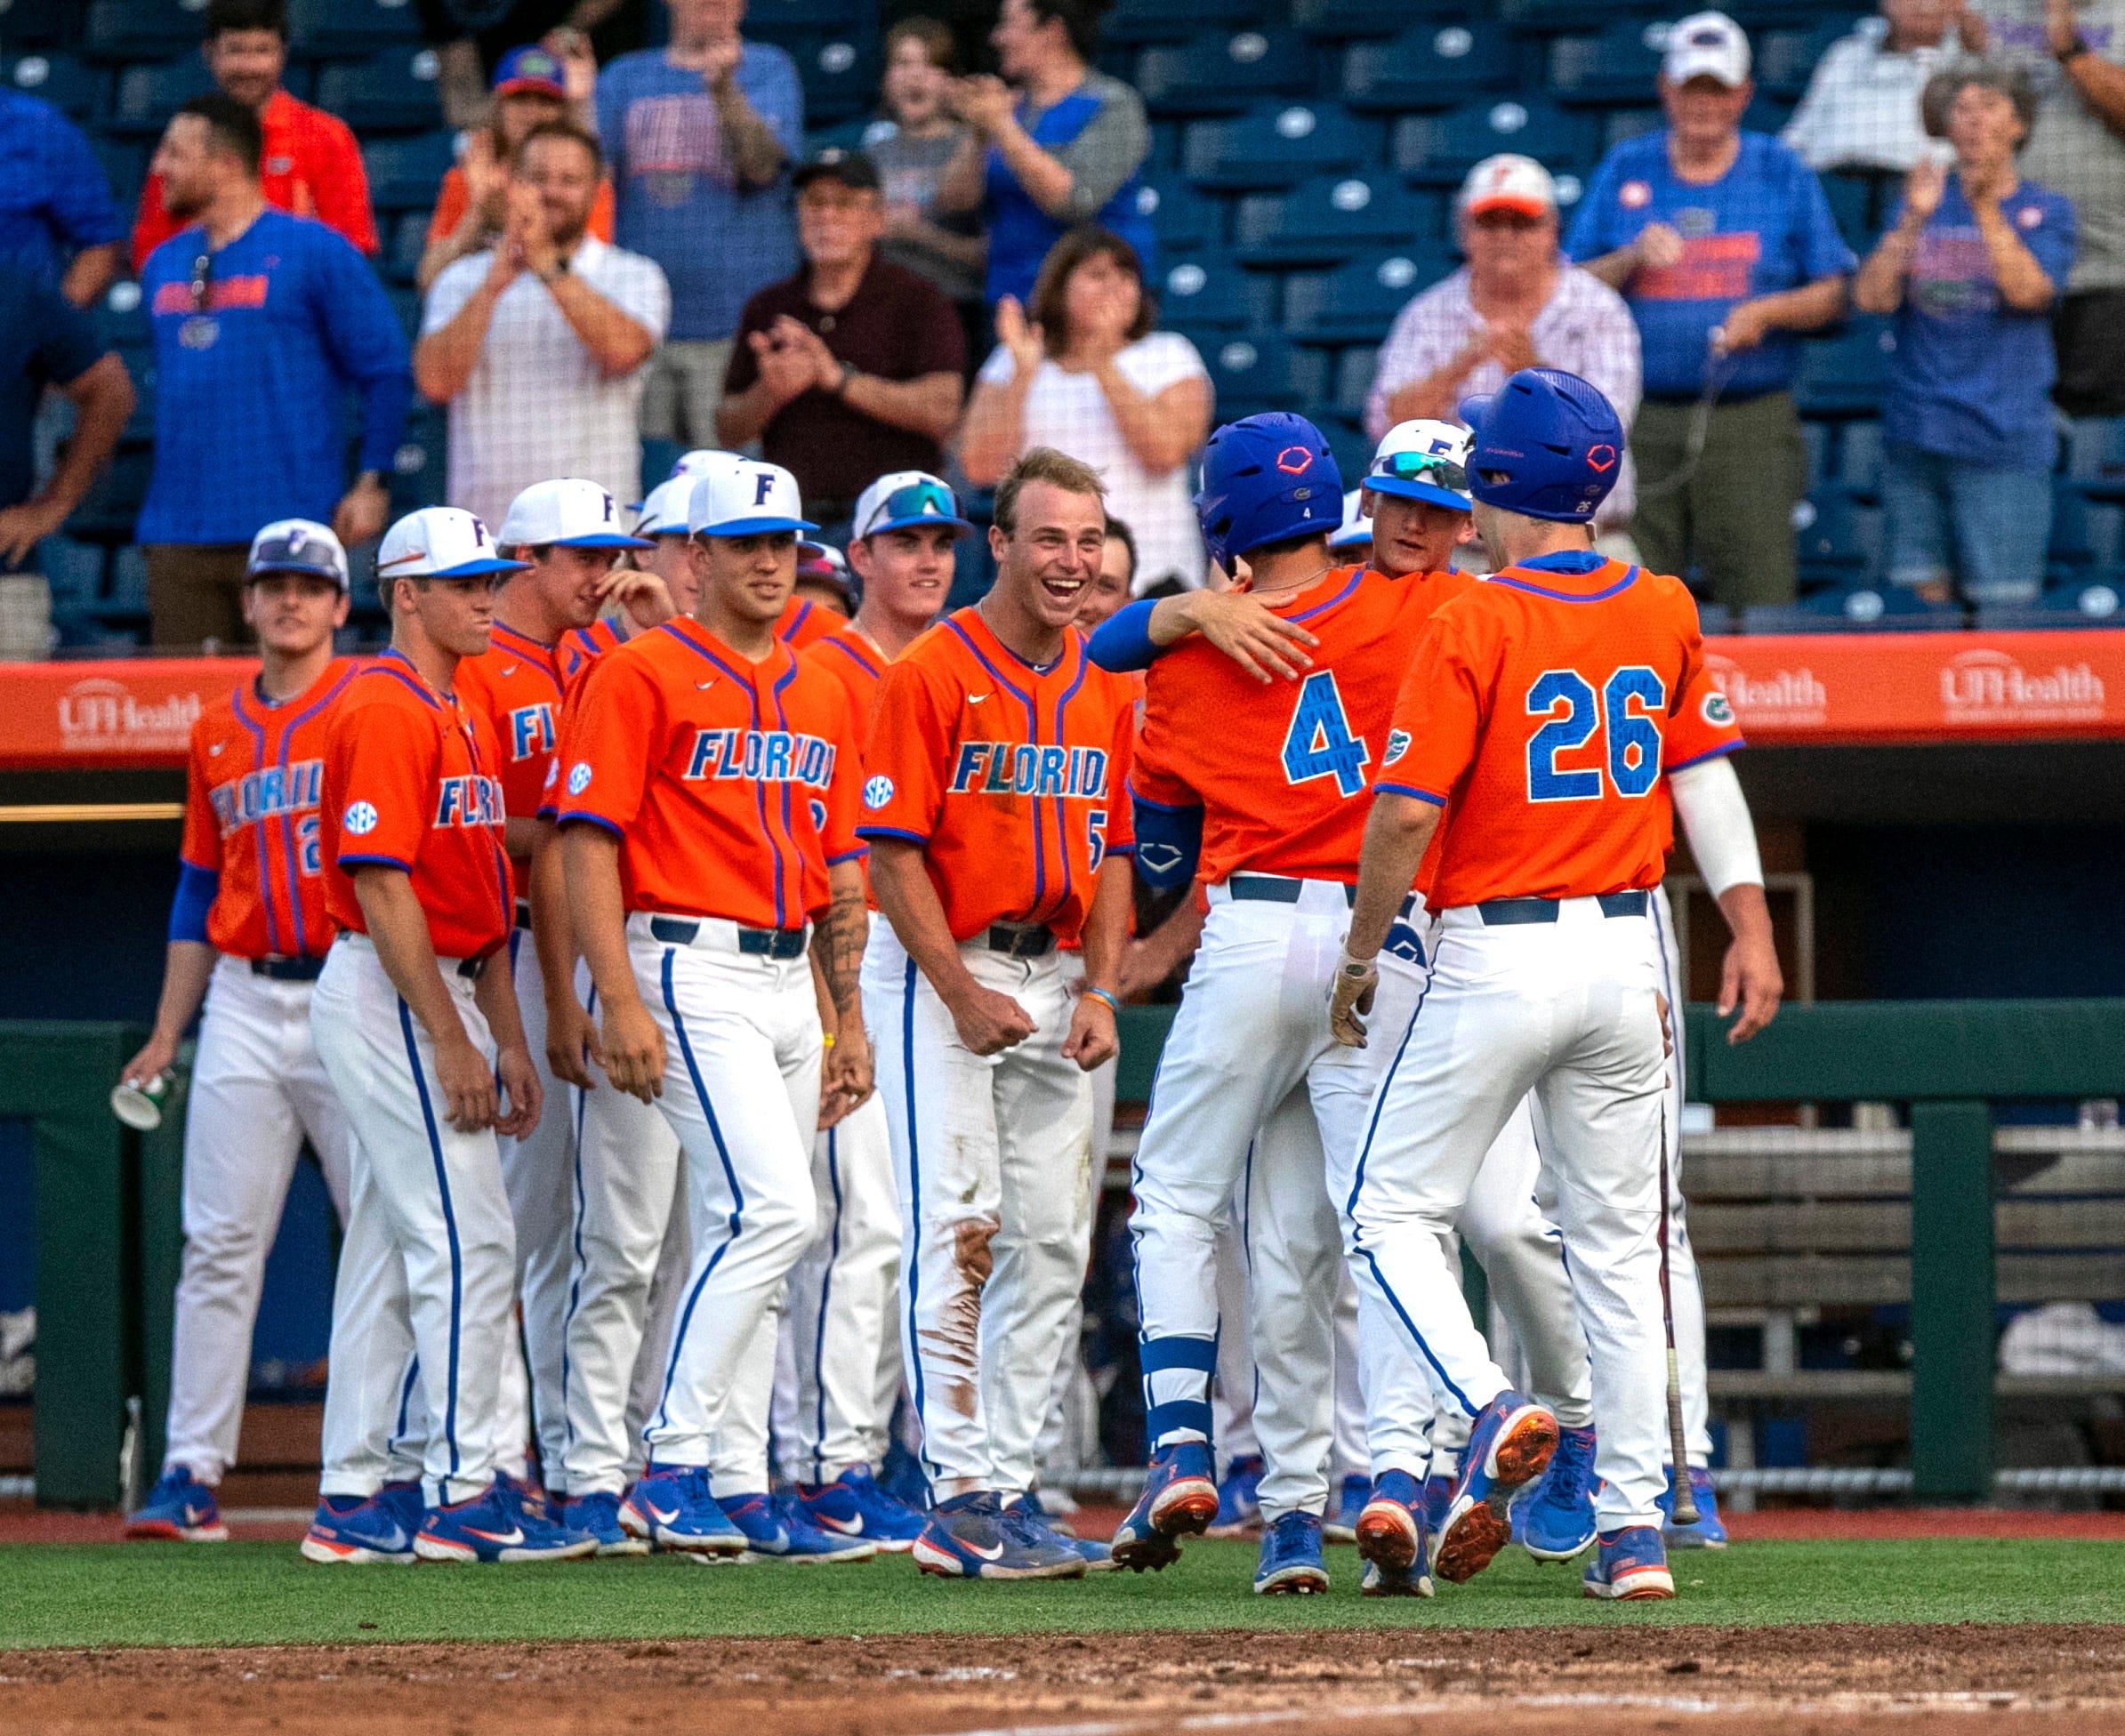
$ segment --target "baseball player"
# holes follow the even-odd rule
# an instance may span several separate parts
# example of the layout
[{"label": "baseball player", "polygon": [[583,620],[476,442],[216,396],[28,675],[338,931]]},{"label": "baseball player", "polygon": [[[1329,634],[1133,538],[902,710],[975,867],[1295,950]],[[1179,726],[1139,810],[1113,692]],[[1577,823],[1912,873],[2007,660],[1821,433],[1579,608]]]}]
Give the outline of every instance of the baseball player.
[{"label": "baseball player", "polygon": [[[852,833],[860,779],[857,728],[841,684],[800,662],[775,633],[790,594],[801,511],[794,479],[774,465],[740,462],[696,480],[689,512],[699,591],[695,618],[676,618],[597,660],[575,707],[558,800],[572,924],[600,1002],[600,1062],[612,1085],[658,1104],[685,1147],[695,1258],[648,1438],[648,1467],[618,1509],[624,1529],[670,1548],[816,1562],[867,1559],[874,1544],[819,1530],[769,1490],[766,1437],[784,1282],[817,1226],[809,1153],[823,1089],[860,1101],[872,1081],[855,976],[865,934],[861,848]],[[822,1076],[822,1033],[807,951],[825,974],[840,1022]]]},{"label": "baseball player", "polygon": [[307,1136],[342,1223],[348,1209],[348,1123],[310,1040],[310,994],[331,938],[318,855],[319,776],[328,717],[352,670],[333,654],[333,636],[349,612],[348,559],[332,530],[305,519],[268,524],[253,540],[241,606],[259,643],[260,674],[205,711],[192,728],[185,824],[163,987],[151,1037],[122,1075],[137,1087],[169,1069],[184,1031],[205,1002],[188,1105],[183,1179],[184,1251],[176,1293],[166,1455],[155,1489],[125,1527],[128,1539],[225,1540],[214,1490],[236,1456],[264,1265],[300,1150]]},{"label": "baseball player", "polygon": [[[543,1102],[508,970],[493,966],[510,939],[513,914],[500,746],[485,716],[454,690],[460,664],[488,648],[496,579],[525,567],[498,556],[481,521],[462,509],[424,509],[394,524],[378,550],[379,583],[393,617],[391,649],[353,676],[336,709],[325,748],[320,840],[328,912],[339,932],[311,997],[316,1048],[354,1127],[350,1215],[335,1296],[319,1508],[304,1551],[314,1558],[522,1562],[588,1555],[594,1542],[563,1531],[495,1475],[499,1377],[513,1324],[515,1243],[498,1143],[535,1127]],[[408,1547],[400,1498],[382,1493],[390,1467],[388,1441],[407,1403],[406,1368],[415,1357],[426,1423],[423,1519]]]},{"label": "baseball player", "polygon": [[[821,1212],[818,1234],[792,1274],[789,1289],[793,1385],[778,1430],[783,1470],[806,1516],[826,1531],[875,1539],[881,1548],[906,1551],[922,1529],[923,1518],[879,1489],[871,1467],[882,1461],[901,1377],[894,1302],[899,1281],[900,1222],[884,1103],[876,1091],[853,1105],[833,1105],[839,1116],[815,1136],[811,1174]],[[843,687],[858,731],[866,730],[885,670],[936,620],[954,580],[955,542],[972,531],[947,484],[927,472],[900,471],[880,477],[865,490],[856,506],[849,559],[862,583],[862,603],[855,617],[806,650],[800,660],[826,672]]]},{"label": "baseball player", "polygon": [[[1025,1501],[1064,1333],[1090,1251],[1091,1072],[1115,1050],[1114,982],[1131,895],[1131,824],[1125,778],[1133,725],[1133,684],[1091,666],[1071,622],[1100,557],[1106,522],[1097,472],[1051,450],[1034,447],[999,482],[990,542],[998,574],[988,595],[926,633],[885,671],[866,750],[861,835],[873,845],[871,880],[883,915],[864,960],[865,1000],[877,1033],[903,1220],[904,1347],[934,1507],[913,1553],[925,1572],[986,1579],[1078,1577],[1107,1550],[1057,1536]],[[1075,1001],[1064,989],[1057,941],[1082,935],[1087,980]]]},{"label": "baseball player", "polygon": [[[1601,1536],[1586,1588],[1603,1598],[1672,1597],[1659,1527],[1663,1373],[1659,1271],[1659,1162],[1667,1068],[1661,985],[1647,912],[1669,841],[1670,811],[1661,774],[1667,722],[1705,680],[1694,604],[1679,583],[1594,555],[1588,525],[1613,483],[1623,432],[1608,400],[1576,375],[1522,369],[1493,398],[1470,405],[1477,525],[1497,571],[1428,623],[1396,710],[1397,735],[1379,770],[1351,923],[1333,985],[1330,1017],[1339,1042],[1361,1045],[1380,952],[1420,864],[1438,924],[1430,982],[1398,1038],[1370,1115],[1347,1209],[1361,1282],[1394,1313],[1430,1370],[1438,1396],[1471,1418],[1470,1440],[1437,1545],[1437,1571],[1458,1580],[1485,1566],[1510,1534],[1504,1507],[1512,1491],[1541,1474],[1558,1442],[1555,1414],[1510,1389],[1476,1330],[1442,1248],[1492,1142],[1533,1089],[1543,1113],[1549,1170],[1592,1357]],[[1411,1553],[1422,1530],[1421,1490],[1406,1475],[1380,1480],[1365,1521],[1400,1507]],[[1377,1562],[1395,1539],[1386,1525],[1359,1540]]]}]

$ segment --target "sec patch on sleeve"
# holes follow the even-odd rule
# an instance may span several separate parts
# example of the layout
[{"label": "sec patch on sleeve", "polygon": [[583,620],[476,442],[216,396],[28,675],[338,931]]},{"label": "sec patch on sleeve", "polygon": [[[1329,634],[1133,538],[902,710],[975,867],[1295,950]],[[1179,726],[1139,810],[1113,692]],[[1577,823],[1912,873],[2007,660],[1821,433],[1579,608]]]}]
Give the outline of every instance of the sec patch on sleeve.
[{"label": "sec patch on sleeve", "polygon": [[576,761],[568,771],[567,788],[569,795],[580,795],[588,788],[592,779],[593,768],[588,761]]},{"label": "sec patch on sleeve", "polygon": [[892,799],[897,790],[892,778],[881,775],[873,776],[865,783],[862,800],[866,809],[874,812],[885,807]]},{"label": "sec patch on sleeve", "polygon": [[380,818],[378,811],[371,803],[358,800],[346,809],[342,820],[343,830],[354,835],[364,836],[375,829]]}]

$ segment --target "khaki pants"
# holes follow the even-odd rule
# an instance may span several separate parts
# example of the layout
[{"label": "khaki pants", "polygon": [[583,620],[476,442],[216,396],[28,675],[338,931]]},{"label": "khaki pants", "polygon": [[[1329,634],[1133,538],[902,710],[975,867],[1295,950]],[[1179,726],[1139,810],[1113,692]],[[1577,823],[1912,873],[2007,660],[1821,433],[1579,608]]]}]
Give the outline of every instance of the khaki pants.
[{"label": "khaki pants", "polygon": [[646,439],[675,441],[683,448],[720,447],[714,422],[735,340],[664,341],[647,366],[640,419],[641,435]]},{"label": "khaki pants", "polygon": [[236,543],[217,545],[151,545],[145,548],[152,644],[157,647],[199,647],[210,640],[223,647],[251,644],[254,636],[242,619],[241,594],[246,575],[248,545]]},{"label": "khaki pants", "polygon": [[1663,488],[1689,462],[1687,444],[1694,405],[1646,402],[1639,406],[1630,440],[1638,476],[1638,502],[1631,529],[1648,568],[1685,578],[1694,563],[1712,599],[1733,608],[1791,603],[1798,585],[1792,509],[1806,491],[1806,457],[1793,399],[1783,392],[1711,408],[1703,447],[1693,474],[1679,487]]}]

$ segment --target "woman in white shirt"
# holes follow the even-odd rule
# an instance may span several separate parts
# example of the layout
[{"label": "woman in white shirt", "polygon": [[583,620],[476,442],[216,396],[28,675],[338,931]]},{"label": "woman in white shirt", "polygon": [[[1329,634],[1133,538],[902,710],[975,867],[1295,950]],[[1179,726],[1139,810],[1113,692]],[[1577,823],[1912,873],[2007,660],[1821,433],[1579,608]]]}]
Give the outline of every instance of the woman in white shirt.
[{"label": "woman in white shirt", "polygon": [[1179,334],[1151,332],[1155,311],[1144,291],[1140,261],[1131,245],[1104,229],[1081,228],[1062,236],[1048,254],[1037,281],[1030,317],[1012,297],[1002,298],[995,311],[999,344],[980,371],[963,424],[962,462],[971,482],[991,486],[1025,449],[1050,446],[1097,469],[1106,484],[1107,510],[1133,526],[1139,554],[1133,589],[1142,596],[1171,580],[1191,589],[1203,583],[1205,559],[1191,500],[1187,463],[1209,434],[1213,395],[1207,370],[1194,346]]}]

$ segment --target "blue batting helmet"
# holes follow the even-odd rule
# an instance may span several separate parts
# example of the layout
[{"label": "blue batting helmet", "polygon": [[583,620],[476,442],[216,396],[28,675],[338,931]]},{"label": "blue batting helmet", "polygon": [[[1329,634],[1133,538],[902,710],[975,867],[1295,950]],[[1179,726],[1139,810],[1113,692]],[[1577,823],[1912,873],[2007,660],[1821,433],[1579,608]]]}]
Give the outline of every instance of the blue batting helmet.
[{"label": "blue batting helmet", "polygon": [[1515,372],[1495,393],[1463,402],[1460,414],[1475,436],[1469,479],[1474,500],[1508,510],[1550,521],[1583,523],[1590,519],[1616,482],[1624,447],[1624,430],[1613,406],[1599,390],[1580,377],[1559,369],[1535,367]]},{"label": "blue batting helmet", "polygon": [[1308,421],[1295,414],[1280,412],[1252,415],[1218,428],[1211,436],[1203,453],[1202,490],[1195,502],[1200,526],[1211,557],[1228,570],[1234,558],[1267,544],[1312,534],[1331,534],[1340,523],[1343,484],[1326,438]]}]

